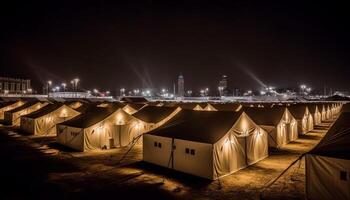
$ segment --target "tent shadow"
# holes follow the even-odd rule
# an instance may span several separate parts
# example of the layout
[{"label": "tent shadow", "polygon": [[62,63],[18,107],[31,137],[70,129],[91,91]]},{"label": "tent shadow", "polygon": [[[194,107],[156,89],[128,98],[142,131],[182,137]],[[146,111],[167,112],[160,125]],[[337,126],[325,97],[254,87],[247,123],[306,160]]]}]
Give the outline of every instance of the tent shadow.
[{"label": "tent shadow", "polygon": [[80,152],[71,148],[60,144],[55,141],[54,141],[50,143],[49,142],[48,147],[49,147],[53,149],[55,149],[61,152],[65,152],[69,153]]},{"label": "tent shadow", "polygon": [[199,177],[170,169],[160,166],[145,162],[146,161],[138,161],[125,166],[126,167],[128,167],[144,171],[145,172],[153,174],[164,177],[166,179],[171,179],[181,183],[182,184],[192,188],[199,189],[205,188],[209,186],[213,181],[214,180],[211,180]]},{"label": "tent shadow", "polygon": [[[317,140],[323,137],[321,136],[323,135],[316,135],[307,134],[303,135],[299,135],[300,140],[301,139],[313,140]],[[295,142],[294,140],[293,142]]]},{"label": "tent shadow", "polygon": [[62,195],[57,187],[47,182],[49,178],[50,173],[61,173],[59,172],[67,173],[79,171],[77,166],[60,159],[48,156],[38,149],[32,147],[25,143],[21,142],[14,138],[6,134],[0,134],[0,139],[1,143],[0,148],[0,154],[3,163],[0,174],[1,179],[4,183],[2,193],[4,199],[11,199],[12,195],[18,195],[19,199],[26,198],[30,199],[43,197],[48,195],[52,195],[56,197],[62,197]]}]

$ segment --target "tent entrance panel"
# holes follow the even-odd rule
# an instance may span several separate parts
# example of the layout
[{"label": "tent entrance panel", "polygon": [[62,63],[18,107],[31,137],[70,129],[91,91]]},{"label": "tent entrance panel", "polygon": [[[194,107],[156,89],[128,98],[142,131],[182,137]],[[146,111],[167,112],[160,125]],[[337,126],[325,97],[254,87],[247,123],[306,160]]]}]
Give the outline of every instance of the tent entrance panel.
[{"label": "tent entrance panel", "polygon": [[114,125],[114,131],[112,131],[112,138],[114,142],[113,141],[114,146],[118,147],[127,146],[129,144],[130,136],[129,131],[127,129],[127,125]]}]

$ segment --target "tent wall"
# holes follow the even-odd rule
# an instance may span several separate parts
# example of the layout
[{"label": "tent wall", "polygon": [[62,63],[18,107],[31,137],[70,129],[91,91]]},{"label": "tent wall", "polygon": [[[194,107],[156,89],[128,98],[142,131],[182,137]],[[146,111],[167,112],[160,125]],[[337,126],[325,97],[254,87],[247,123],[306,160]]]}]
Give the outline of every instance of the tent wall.
[{"label": "tent wall", "polygon": [[212,106],[212,105],[208,103],[203,110],[206,111],[217,111],[217,109]]},{"label": "tent wall", "polygon": [[[307,199],[312,200],[345,199],[350,200],[350,179],[349,175],[350,171],[350,160],[347,160],[307,154],[305,160],[306,158],[306,193]],[[341,180],[341,172],[345,172],[345,176],[347,180]]]},{"label": "tent wall", "polygon": [[332,114],[331,110],[329,106],[326,106],[326,120],[328,120],[332,118]]},{"label": "tent wall", "polygon": [[58,143],[76,150],[80,151],[84,151],[84,134],[83,129],[79,128],[71,127],[63,125],[58,124],[57,127],[57,137],[56,139],[57,143]]},{"label": "tent wall", "polygon": [[[125,146],[129,145],[138,138],[139,135],[145,132],[145,129],[147,129],[147,125],[143,124],[141,121],[130,115],[121,109],[119,109],[113,113],[109,116],[101,121],[89,127],[82,128],[82,136],[78,135],[76,139],[82,146],[81,148],[75,148],[76,150],[83,151],[87,151],[96,150],[104,148],[109,148]],[[66,145],[62,139],[59,143]],[[74,129],[74,127],[69,127],[68,125],[68,129]],[[61,127],[67,127],[63,125],[58,125]],[[139,141],[143,141],[140,138]]]},{"label": "tent wall", "polygon": [[314,125],[319,125],[321,122],[322,117],[320,112],[318,111],[314,113],[313,117],[314,121]]},{"label": "tent wall", "polygon": [[321,114],[321,121],[326,121],[327,119],[327,112],[325,107],[323,104]]},{"label": "tent wall", "polygon": [[300,120],[295,120],[297,121],[298,131],[299,134],[306,134],[308,131],[308,124],[307,117],[304,117],[304,118]]},{"label": "tent wall", "polygon": [[18,101],[10,105],[6,106],[2,108],[0,108],[0,120],[3,120],[4,118],[5,112],[16,108],[23,105],[25,103],[22,101]]},{"label": "tent wall", "polygon": [[34,133],[35,127],[35,120],[31,118],[23,117],[21,117],[20,124],[20,129],[24,131],[25,132],[30,133]]},{"label": "tent wall", "polygon": [[237,137],[233,134],[228,134],[215,144],[213,150],[213,178],[211,179],[216,179],[223,176],[230,174],[239,170],[247,166],[246,158],[245,145],[245,137]]},{"label": "tent wall", "polygon": [[81,102],[77,101],[72,103],[68,106],[74,109],[76,109],[83,105]]},{"label": "tent wall", "polygon": [[45,103],[42,104],[42,103],[39,102],[31,106],[21,110],[13,113],[11,112],[5,112],[5,121],[10,124],[15,126],[19,126],[20,124],[20,122],[21,116],[32,113],[33,112],[40,109],[41,108],[47,104]]},{"label": "tent wall", "polygon": [[74,117],[80,114],[80,113],[67,106],[64,105],[52,112],[40,117],[35,119],[34,122],[34,130],[33,134],[35,135],[39,135],[43,136],[48,135],[56,135],[56,124],[61,123]]},{"label": "tent wall", "polygon": [[[173,152],[173,162],[174,164],[173,169],[190,174],[209,179],[213,179],[213,145],[209,144],[202,143],[183,140],[178,139],[174,139],[175,148]],[[187,153],[186,151],[187,148]]]},{"label": "tent wall", "polygon": [[198,111],[202,111],[204,109],[199,105],[198,104],[192,109]]},{"label": "tent wall", "polygon": [[123,110],[129,114],[131,115],[137,112],[137,110],[128,105],[127,105],[123,107]]},{"label": "tent wall", "polygon": [[171,154],[172,143],[172,139],[170,138],[163,137],[152,135],[147,134],[143,135],[143,159],[144,161],[165,167],[169,167],[170,166],[169,161]]},{"label": "tent wall", "polygon": [[222,138],[218,142],[214,144],[214,150],[213,154],[214,158],[214,173],[213,180],[223,176],[227,175],[247,166],[255,163],[267,157],[268,155],[268,137],[267,132],[254,123],[244,112],[241,116],[237,121],[230,131]]},{"label": "tent wall", "polygon": [[287,126],[282,123],[281,123],[276,126],[277,127],[269,126],[261,126],[268,134],[268,143],[270,147],[274,147],[277,148],[281,147],[289,142],[288,137],[289,139],[288,130],[288,126]]}]

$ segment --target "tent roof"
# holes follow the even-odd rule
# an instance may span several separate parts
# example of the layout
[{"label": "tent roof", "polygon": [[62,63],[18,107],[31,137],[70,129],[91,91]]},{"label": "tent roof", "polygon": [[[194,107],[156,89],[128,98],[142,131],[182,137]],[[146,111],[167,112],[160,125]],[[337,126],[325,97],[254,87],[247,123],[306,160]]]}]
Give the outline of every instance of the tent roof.
[{"label": "tent roof", "polygon": [[112,106],[110,107],[96,107],[92,109],[90,109],[86,112],[75,117],[60,124],[62,124],[63,125],[80,128],[86,128],[91,126],[95,124],[100,122],[105,119],[113,113],[117,111],[120,107],[116,106]]},{"label": "tent roof", "polygon": [[342,107],[341,112],[350,112],[350,103],[346,103],[348,104],[344,104]]},{"label": "tent roof", "polygon": [[192,110],[198,105],[200,104],[196,103],[178,103],[180,104],[175,105],[177,104],[173,105],[174,106],[178,106],[183,109]]},{"label": "tent roof", "polygon": [[167,117],[177,109],[177,107],[168,107],[150,106],[146,106],[137,112],[133,114],[134,117],[148,123],[155,123],[159,122]]},{"label": "tent roof", "polygon": [[131,103],[127,104],[127,105],[136,110],[139,110],[145,106],[147,104],[139,103]]},{"label": "tent roof", "polygon": [[307,106],[303,104],[295,104],[297,105],[292,105],[288,107],[287,107],[290,112],[294,117],[296,119],[302,119],[304,116],[305,115]]},{"label": "tent roof", "polygon": [[45,106],[40,109],[29,114],[24,116],[24,117],[31,118],[37,118],[43,116],[52,112],[58,109],[63,106],[65,105],[62,103],[56,103],[54,104],[49,104]]},{"label": "tent roof", "polygon": [[211,104],[213,107],[219,111],[235,111],[241,107],[241,104],[237,103],[219,103],[215,104]]},{"label": "tent roof", "polygon": [[91,109],[93,109],[97,107],[97,105],[101,104],[97,102],[91,102],[89,103],[85,103],[79,107],[75,109],[77,111],[81,113],[83,113],[87,112]]},{"label": "tent roof", "polygon": [[148,134],[171,138],[181,139],[190,141],[194,141],[204,143],[214,144],[224,136],[233,126],[240,116],[241,116],[242,112],[231,112],[227,111],[209,112],[201,112],[190,110],[182,110],[166,123],[158,128],[154,130],[147,133]]},{"label": "tent roof", "polygon": [[339,116],[337,120],[328,131],[326,135],[325,136],[316,147],[309,152],[311,154],[319,155],[323,156],[332,157],[343,159],[350,159],[350,152],[349,154],[350,148],[350,112],[344,112]]},{"label": "tent roof", "polygon": [[314,103],[311,103],[307,104],[309,112],[312,114],[315,114],[316,110],[317,107],[319,112],[321,111],[320,108],[321,108],[322,110],[322,104],[321,107],[319,107],[319,104]]},{"label": "tent roof", "polygon": [[122,97],[124,98],[120,99],[121,102],[134,103],[147,103],[148,101],[146,98],[142,97]]},{"label": "tent roof", "polygon": [[4,102],[0,104],[0,108],[3,108],[13,104],[17,102],[11,101],[8,102]]},{"label": "tent roof", "polygon": [[278,106],[276,107],[269,108],[261,107],[248,107],[244,108],[244,111],[256,124],[261,125],[270,125],[277,126],[280,122],[281,121],[286,108],[287,107]]},{"label": "tent roof", "polygon": [[32,101],[34,102],[28,102],[24,104],[23,105],[8,111],[6,112],[9,112],[14,113],[22,110],[32,106],[40,102],[37,101],[37,102]]}]

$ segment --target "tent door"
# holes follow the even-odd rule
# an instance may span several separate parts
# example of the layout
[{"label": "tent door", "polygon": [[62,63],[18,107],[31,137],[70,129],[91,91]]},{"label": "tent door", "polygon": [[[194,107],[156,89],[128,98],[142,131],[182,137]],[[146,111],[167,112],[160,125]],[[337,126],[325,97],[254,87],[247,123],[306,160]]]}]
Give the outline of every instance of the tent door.
[{"label": "tent door", "polygon": [[115,125],[115,130],[113,135],[112,136],[112,137],[114,141],[115,146],[119,147],[126,146],[127,146],[129,142],[127,130],[126,132],[126,125]]}]

